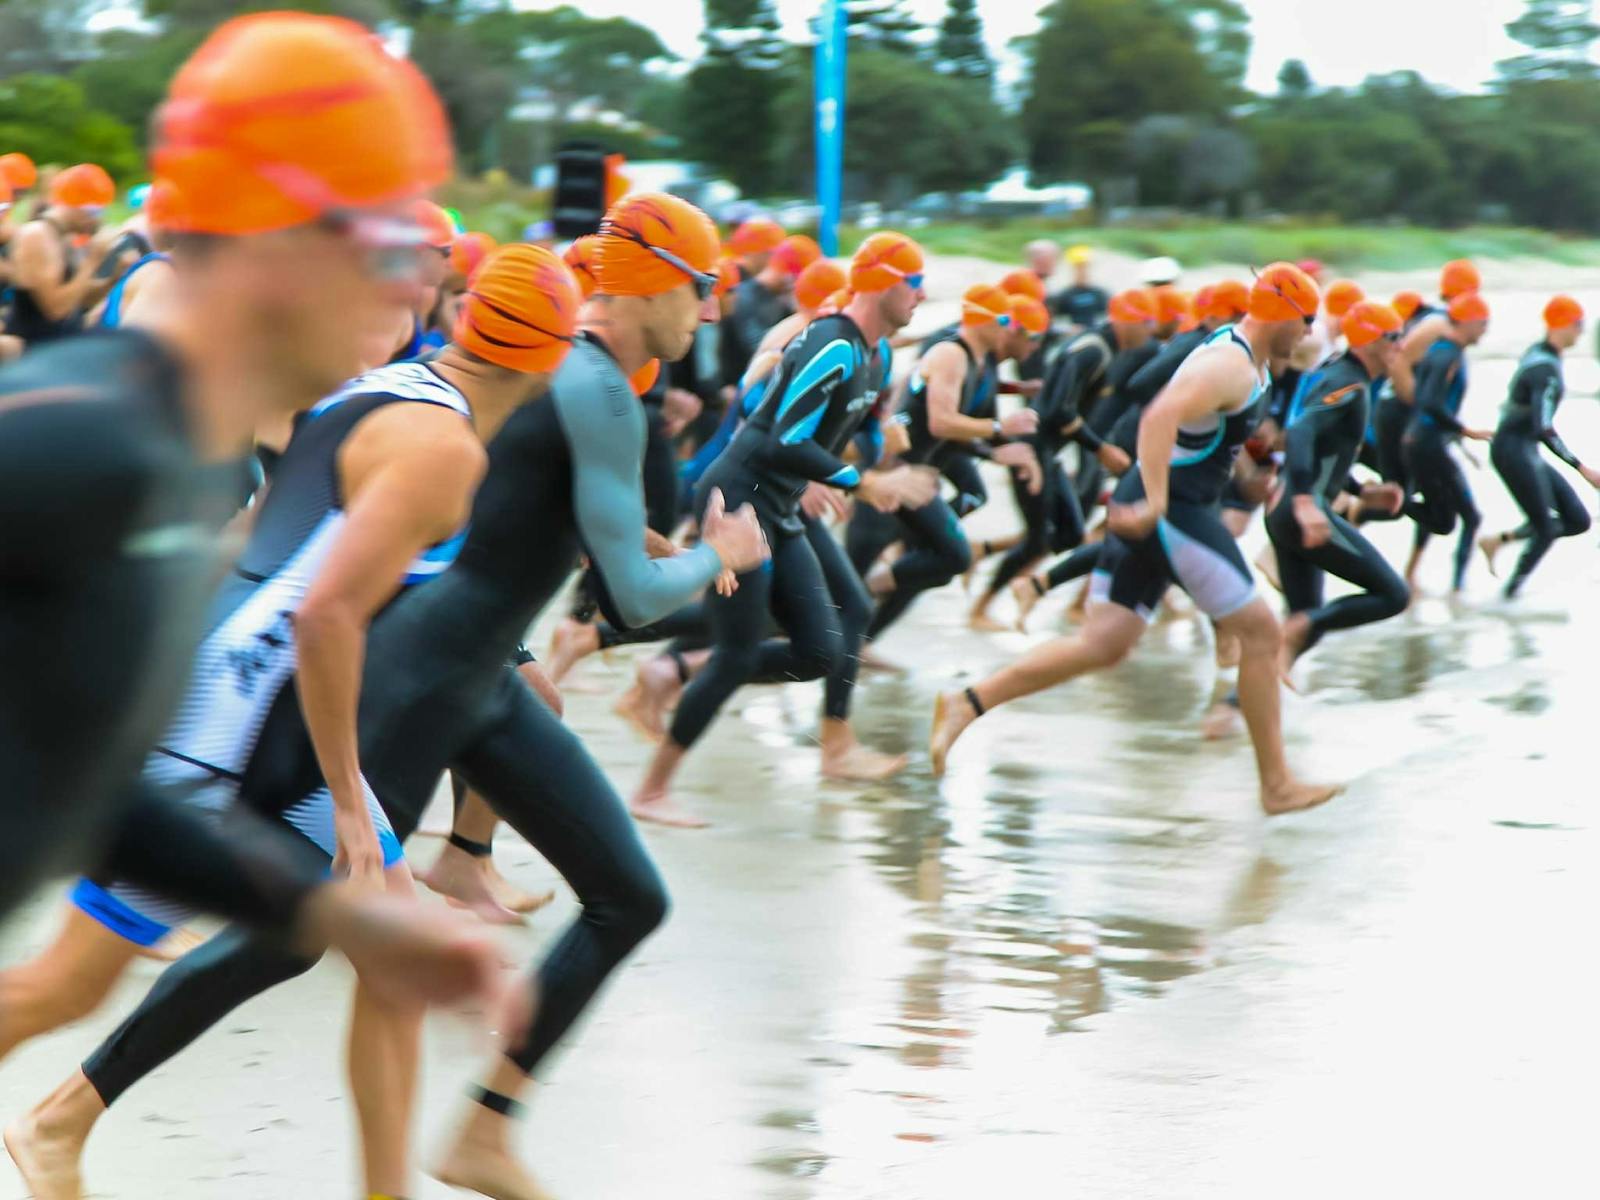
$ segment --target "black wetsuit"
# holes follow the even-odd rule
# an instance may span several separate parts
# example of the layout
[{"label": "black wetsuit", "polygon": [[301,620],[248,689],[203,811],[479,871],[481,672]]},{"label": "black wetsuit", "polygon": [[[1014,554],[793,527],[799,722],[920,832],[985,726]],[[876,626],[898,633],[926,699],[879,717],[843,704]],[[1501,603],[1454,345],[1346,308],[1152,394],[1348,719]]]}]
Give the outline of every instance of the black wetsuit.
[{"label": "black wetsuit", "polygon": [[138,332],[119,330],[43,349],[0,371],[0,588],[0,759],[5,775],[6,836],[0,840],[0,918],[7,914],[43,880],[57,873],[96,865],[223,915],[283,927],[319,878],[285,840],[260,834],[233,838],[160,789],[138,780],[139,766],[177,704],[219,566],[216,533],[235,510],[243,467],[237,462],[208,467],[196,461],[180,399],[183,381],[178,364],[156,341]]},{"label": "black wetsuit", "polygon": [[[1247,343],[1228,325],[1209,335],[1203,347],[1225,345],[1246,355],[1259,372],[1257,387],[1248,402],[1232,413],[1219,414],[1194,427],[1180,427],[1171,455],[1167,512],[1153,534],[1134,542],[1108,532],[1091,580],[1094,599],[1115,603],[1148,618],[1168,587],[1178,583],[1193,597],[1198,608],[1215,621],[1246,607],[1255,597],[1254,577],[1236,542],[1221,520],[1221,497],[1233,472],[1235,459],[1260,422],[1269,385],[1264,371],[1254,360]],[[1114,494],[1115,502],[1129,506],[1145,498],[1142,474],[1136,467],[1124,476]],[[1178,371],[1195,361],[1192,355]]]},{"label": "black wetsuit", "polygon": [[[1367,427],[1373,381],[1355,354],[1346,353],[1308,374],[1288,416],[1284,494],[1268,515],[1266,527],[1275,550],[1288,612],[1308,614],[1310,625],[1303,649],[1308,650],[1327,632],[1375,622],[1402,613],[1409,602],[1409,590],[1398,574],[1354,526],[1332,511],[1332,503],[1342,490],[1359,495],[1360,487],[1350,479],[1350,470],[1359,455]],[[1318,547],[1307,547],[1294,510],[1294,497],[1312,496],[1330,525],[1330,537]],[[1324,573],[1330,573],[1361,588],[1361,593],[1323,602]]]},{"label": "black wetsuit", "polygon": [[1528,540],[1504,591],[1507,597],[1514,597],[1557,538],[1581,535],[1591,527],[1589,512],[1567,480],[1540,456],[1541,444],[1575,471],[1583,466],[1553,428],[1554,415],[1564,395],[1564,380],[1560,352],[1547,342],[1539,342],[1525,353],[1513,378],[1489,452],[1493,465],[1527,519],[1524,525],[1503,535],[1506,541]]},{"label": "black wetsuit", "polygon": [[1080,498],[1057,458],[1068,442],[1076,442],[1088,456],[1097,452],[1103,442],[1086,420],[1086,412],[1102,395],[1119,348],[1110,324],[1082,333],[1063,346],[1049,366],[1042,387],[1029,403],[1039,416],[1037,432],[1027,440],[1034,447],[1042,474],[1042,486],[1037,494],[1031,494],[1017,471],[1012,472],[1013,494],[1026,526],[1023,540],[1003,556],[987,589],[994,596],[1031,563],[1052,552],[1059,553],[1081,544],[1086,531]]},{"label": "black wetsuit", "polygon": [[1443,338],[1431,346],[1415,369],[1415,407],[1402,447],[1408,486],[1421,493],[1421,501],[1408,503],[1406,511],[1416,522],[1415,544],[1419,548],[1433,535],[1447,536],[1461,523],[1453,564],[1452,587],[1461,590],[1481,518],[1463,469],[1449,451],[1464,427],[1458,416],[1468,383],[1464,348],[1452,339]]},{"label": "black wetsuit", "polygon": [[[455,564],[432,583],[401,596],[369,630],[360,725],[363,769],[401,838],[413,831],[446,764],[453,766],[566,877],[583,906],[538,970],[536,1022],[512,1059],[529,1072],[582,1011],[611,970],[664,918],[666,890],[621,801],[580,741],[504,663],[514,646],[586,551],[596,566],[602,605],[615,620],[646,621],[677,605],[712,579],[719,568],[709,547],[661,561],[643,558],[644,513],[638,474],[644,443],[643,415],[626,379],[599,345],[581,340],[555,378],[552,394],[515,411],[489,447],[490,468],[475,500],[469,534]],[[141,1006],[85,1063],[85,1073],[107,1104],[244,1000],[306,969],[311,962],[260,939],[229,930],[168,969]],[[243,794],[246,802],[268,811],[320,784],[314,754],[290,690],[271,716]]]},{"label": "black wetsuit", "polygon": [[[825,713],[830,719],[847,717],[870,603],[843,550],[832,537],[808,537],[797,503],[812,481],[850,490],[860,482],[860,472],[838,457],[868,418],[884,385],[885,364],[848,315],[820,317],[790,343],[768,383],[762,402],[701,480],[696,499],[702,513],[712,489],[722,489],[728,509],[750,502],[766,531],[773,557],[762,567],[741,576],[734,596],[707,595],[705,605],[713,636],[713,651],[707,666],[683,692],[669,735],[678,747],[692,746],[737,687],[749,682],[813,679],[826,676]],[[787,638],[766,637],[773,617],[788,634]],[[826,567],[819,555],[837,559]]]},{"label": "black wetsuit", "polygon": [[723,379],[732,382],[741,381],[766,332],[794,312],[792,300],[786,295],[773,292],[753,276],[741,283],[734,291],[734,305],[731,315],[722,322],[720,351]]}]

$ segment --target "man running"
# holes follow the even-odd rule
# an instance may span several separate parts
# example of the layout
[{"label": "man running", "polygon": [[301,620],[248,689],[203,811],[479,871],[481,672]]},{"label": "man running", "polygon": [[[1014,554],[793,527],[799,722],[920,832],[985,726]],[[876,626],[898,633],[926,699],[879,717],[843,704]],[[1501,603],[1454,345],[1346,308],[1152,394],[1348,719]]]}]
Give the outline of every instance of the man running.
[{"label": "man running", "polygon": [[[1239,322],[1247,313],[1249,289],[1241,282],[1231,280],[1199,289],[1195,297],[1196,328],[1175,335],[1150,362],[1139,368],[1122,389],[1128,405],[1106,440],[1132,458],[1136,451],[1139,422],[1146,408],[1166,386],[1189,355],[1219,328]],[[1047,570],[1012,579],[1010,589],[1017,606],[1016,629],[1023,631],[1031,611],[1048,592],[1090,574],[1097,565],[1103,542],[1092,542],[1070,552]]]},{"label": "man running", "polygon": [[1094,601],[1081,633],[1037,647],[1013,665],[960,692],[939,696],[929,745],[934,773],[942,776],[950,749],[971,723],[996,706],[1121,662],[1138,642],[1158,601],[1172,583],[1183,587],[1223,633],[1236,635],[1241,641],[1240,701],[1255,748],[1262,808],[1271,816],[1301,810],[1327,802],[1339,789],[1298,782],[1286,763],[1282,739],[1278,672],[1281,631],[1267,603],[1256,594],[1252,573],[1220,518],[1218,502],[1239,450],[1258,422],[1267,387],[1266,362],[1287,358],[1316,316],[1320,294],[1308,276],[1289,263],[1266,267],[1251,288],[1249,316],[1237,326],[1223,329],[1192,354],[1147,413],[1140,427],[1138,465],[1117,487],[1105,552],[1094,576]]},{"label": "man running", "polygon": [[1405,575],[1408,586],[1414,588],[1422,553],[1431,536],[1447,536],[1461,523],[1452,571],[1452,593],[1462,592],[1481,517],[1463,469],[1449,451],[1459,439],[1489,441],[1493,431],[1468,427],[1458,418],[1468,385],[1465,350],[1480,341],[1487,329],[1490,311],[1482,297],[1474,292],[1455,297],[1448,308],[1448,326],[1415,367],[1413,416],[1402,445],[1408,489],[1421,492],[1420,501],[1409,502],[1407,512],[1416,522],[1416,535]]},{"label": "man running", "polygon": [[[533,1027],[472,1093],[477,1104],[438,1172],[445,1182],[501,1199],[543,1196],[511,1151],[512,1122],[536,1065],[578,1017],[608,975],[666,915],[666,890],[617,794],[572,732],[503,664],[512,647],[569,576],[583,550],[604,582],[604,603],[617,619],[650,620],[722,574],[754,565],[765,551],[755,517],[709,508],[701,547],[669,558],[647,559],[639,467],[644,445],[643,414],[624,373],[658,355],[686,353],[695,325],[713,311],[701,292],[718,243],[709,219],[674,196],[631,195],[606,218],[598,263],[603,295],[547,398],[511,413],[490,447],[489,470],[474,505],[470,532],[455,564],[435,581],[408,593],[373,624],[362,690],[361,759],[400,839],[416,827],[442,768],[453,765],[567,877],[584,908],[545,958],[533,983],[538,1001]],[[156,990],[38,1115],[55,1129],[59,1153],[75,1160],[104,1107],[242,1001],[311,965],[270,942],[227,933],[165,974]],[[269,763],[247,803],[295,804],[298,781],[316,781],[315,752],[303,728],[290,720],[267,728],[259,752]],[[515,347],[494,314],[505,307],[492,260],[475,282],[467,317],[492,322],[476,345],[498,358],[529,365],[555,348],[522,332]],[[392,1076],[398,1104],[409,1082]]]},{"label": "man running", "polygon": [[1142,349],[1151,339],[1156,316],[1153,297],[1142,288],[1121,293],[1111,301],[1109,321],[1063,345],[1049,367],[1042,388],[1029,404],[1038,414],[1038,430],[1030,439],[1043,473],[1043,487],[1034,494],[1023,480],[1013,475],[1013,491],[1027,530],[1023,541],[1003,556],[989,583],[969,614],[969,623],[978,630],[1005,629],[987,612],[994,598],[1032,564],[1053,551],[1059,553],[1079,545],[1085,536],[1084,517],[1077,491],[1056,458],[1069,442],[1077,442],[1095,465],[1116,475],[1126,471],[1131,460],[1123,451],[1105,443],[1087,423],[1086,415],[1105,393],[1112,365],[1121,355]]},{"label": "man running", "polygon": [[[1039,462],[1027,441],[1006,443],[1008,439],[1031,437],[1038,430],[1039,414],[1028,408],[997,419],[993,416],[997,360],[1008,348],[1013,334],[1010,299],[999,287],[975,284],[964,293],[959,330],[934,344],[913,367],[902,417],[909,428],[910,446],[902,461],[939,467],[966,447],[982,446],[994,461],[1019,471],[1039,491]],[[907,549],[893,564],[879,563],[868,571],[865,582],[878,605],[866,636],[874,640],[905,613],[920,593],[943,586],[969,567],[972,552],[960,526],[962,514],[936,494],[925,506],[898,509],[891,532]]]},{"label": "man running", "polygon": [[[1285,488],[1266,519],[1289,614],[1284,626],[1284,673],[1327,632],[1376,622],[1404,612],[1410,600],[1409,589],[1375,547],[1349,522],[1332,510],[1340,493],[1357,494],[1365,504],[1397,511],[1405,498],[1396,483],[1356,485],[1349,475],[1365,437],[1372,391],[1399,352],[1401,321],[1391,307],[1362,301],[1342,315],[1342,328],[1349,350],[1308,375],[1287,418]],[[1354,584],[1361,591],[1327,602],[1323,597],[1325,573]]]},{"label": "man running", "polygon": [[1557,539],[1584,534],[1592,525],[1588,511],[1564,477],[1540,457],[1541,445],[1582,476],[1592,486],[1600,488],[1600,471],[1581,462],[1554,429],[1554,417],[1565,391],[1561,356],[1576,344],[1584,329],[1584,310],[1571,296],[1561,295],[1548,302],[1543,313],[1547,336],[1524,354],[1515,373],[1490,448],[1491,462],[1527,519],[1521,527],[1479,541],[1493,574],[1496,553],[1519,540],[1527,543],[1503,592],[1505,599],[1515,599],[1533,571]]},{"label": "man running", "polygon": [[[669,788],[684,757],[732,694],[747,681],[828,678],[825,723],[846,724],[862,630],[842,629],[814,544],[806,537],[799,502],[812,482],[853,493],[857,500],[891,512],[905,503],[924,504],[931,494],[931,483],[907,467],[884,473],[862,472],[839,457],[873,410],[883,379],[880,341],[907,324],[923,298],[923,255],[916,243],[894,232],[870,236],[853,256],[850,277],[852,298],[840,313],[818,319],[789,346],[756,411],[700,483],[701,508],[718,488],[734,503],[753,503],[772,547],[771,568],[741,576],[735,594],[706,598],[715,649],[707,666],[684,691],[668,737],[660,745],[630,804],[638,818],[684,827],[706,824],[674,803]],[[773,617],[783,626],[788,638],[766,639]]]},{"label": "man running", "polygon": [[[317,886],[319,875],[293,856],[294,842],[251,827],[225,837],[196,811],[133,779],[176,702],[217,567],[214,532],[234,509],[252,430],[264,414],[292,412],[349,374],[364,339],[415,286],[415,232],[388,209],[447,175],[451,153],[441,108],[422,78],[349,21],[275,14],[226,23],[179,72],[154,127],[156,169],[181,184],[179,300],[145,331],[98,335],[40,350],[1,376],[0,518],[8,532],[0,559],[6,608],[3,745],[11,820],[0,861],[0,914],[57,869],[101,861],[109,871],[220,913],[281,928],[309,914],[353,953],[378,948],[370,968],[406,946],[434,953],[434,976],[405,981],[408,989],[463,990],[460,970],[488,968],[487,946],[440,946],[438,922],[406,916],[411,932],[396,941],[392,916],[363,944],[348,894]],[[385,131],[363,139],[361,173],[337,135],[346,117]],[[334,90],[328,105],[312,105],[282,80],[320,77]],[[284,171],[302,178],[328,210],[277,190]],[[234,105],[241,93],[261,98],[267,117]],[[74,650],[107,643],[118,646],[115,656]],[[289,855],[287,872],[267,852],[278,845]]]}]

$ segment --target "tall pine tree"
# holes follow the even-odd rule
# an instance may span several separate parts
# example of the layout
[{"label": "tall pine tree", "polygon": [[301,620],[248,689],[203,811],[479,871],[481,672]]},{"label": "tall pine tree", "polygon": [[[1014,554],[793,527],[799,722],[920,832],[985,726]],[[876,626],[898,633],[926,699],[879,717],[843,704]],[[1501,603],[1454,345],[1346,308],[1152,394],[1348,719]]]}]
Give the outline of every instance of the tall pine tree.
[{"label": "tall pine tree", "polygon": [[977,11],[976,0],[948,0],[948,9],[940,25],[935,50],[939,69],[954,76],[980,82],[987,86],[992,85],[994,68],[984,41],[982,23]]},{"label": "tall pine tree", "polygon": [[1527,0],[1524,14],[1504,26],[1510,36],[1527,48],[1528,53],[1497,63],[1501,77],[1508,81],[1519,82],[1558,79],[1593,79],[1598,71],[1590,56],[1592,46],[1600,37],[1600,25],[1595,24],[1593,5],[1589,0]]},{"label": "tall pine tree", "polygon": [[865,47],[915,57],[923,52],[925,29],[905,8],[905,0],[843,0],[848,38]]}]

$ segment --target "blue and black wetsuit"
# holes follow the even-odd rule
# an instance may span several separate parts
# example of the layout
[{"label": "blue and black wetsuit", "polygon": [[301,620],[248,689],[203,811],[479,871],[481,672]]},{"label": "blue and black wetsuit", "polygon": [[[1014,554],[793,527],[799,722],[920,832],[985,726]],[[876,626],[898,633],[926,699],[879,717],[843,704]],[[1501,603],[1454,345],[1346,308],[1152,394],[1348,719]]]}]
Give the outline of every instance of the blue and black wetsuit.
[{"label": "blue and black wetsuit", "polygon": [[[713,637],[713,652],[707,667],[685,690],[669,733],[679,747],[692,746],[735,690],[747,682],[827,678],[825,713],[832,718],[847,716],[869,603],[860,606],[863,590],[846,599],[829,587],[828,580],[855,576],[834,538],[808,538],[798,505],[801,494],[813,481],[852,491],[860,482],[860,471],[839,457],[875,408],[886,372],[878,354],[847,315],[820,317],[790,344],[770,379],[761,403],[701,481],[696,502],[701,513],[712,490],[721,488],[729,510],[750,502],[765,529],[772,553],[771,562],[742,576],[734,596],[708,595],[705,603]],[[789,637],[767,638],[773,617]],[[818,554],[838,556],[838,562],[825,571]]]},{"label": "blue and black wetsuit", "polygon": [[1415,406],[1402,448],[1410,488],[1420,492],[1420,501],[1409,502],[1406,512],[1417,522],[1415,545],[1420,549],[1432,535],[1446,536],[1461,525],[1454,557],[1452,587],[1459,592],[1463,584],[1481,517],[1463,469],[1450,452],[1464,427],[1458,416],[1468,383],[1464,348],[1455,340],[1445,337],[1431,346],[1415,369]]},{"label": "blue and black wetsuit", "polygon": [[[602,607],[617,623],[644,623],[681,604],[715,577],[720,564],[709,546],[658,561],[644,557],[644,507],[639,476],[645,441],[644,416],[627,380],[601,344],[582,338],[555,377],[551,394],[512,413],[489,448],[489,469],[474,501],[469,532],[455,564],[434,582],[403,594],[375,620],[369,632],[360,715],[361,763],[399,838],[413,833],[442,769],[452,767],[563,874],[583,906],[545,956],[536,978],[539,1000],[533,1027],[511,1058],[530,1072],[585,1008],[609,973],[665,917],[666,890],[621,800],[578,737],[542,704],[505,663],[517,641],[567,580],[582,553],[595,564]],[[85,1073],[107,1104],[248,998],[306,969],[312,961],[269,941],[229,930],[167,970],[143,1004],[84,1064]],[[253,807],[274,812],[321,785],[315,755],[290,688],[289,699],[272,714],[242,799]]]},{"label": "blue and black wetsuit", "polygon": [[[1265,522],[1275,550],[1288,612],[1309,614],[1310,628],[1303,649],[1309,650],[1327,631],[1358,626],[1398,615],[1409,604],[1409,590],[1398,574],[1354,526],[1332,511],[1333,500],[1342,492],[1361,493],[1349,474],[1364,440],[1374,382],[1356,355],[1347,353],[1306,374],[1288,417],[1284,493]],[[1312,496],[1330,525],[1330,538],[1319,546],[1307,547],[1294,512],[1294,497]],[[1362,593],[1324,602],[1324,575],[1329,573],[1356,585]]]},{"label": "blue and black wetsuit", "polygon": [[[1192,596],[1198,608],[1216,621],[1240,610],[1256,598],[1254,576],[1221,518],[1221,499],[1239,452],[1260,423],[1269,384],[1264,365],[1256,364],[1248,343],[1229,325],[1211,334],[1202,347],[1222,346],[1245,355],[1258,370],[1258,383],[1247,403],[1232,412],[1218,414],[1193,427],[1180,427],[1171,458],[1167,512],[1151,535],[1135,543],[1108,532],[1092,577],[1092,598],[1120,605],[1148,619],[1166,589],[1176,582]],[[1142,474],[1136,468],[1126,473],[1113,495],[1116,503],[1131,505],[1145,498]],[[1195,360],[1192,356],[1179,368],[1178,376]]]},{"label": "blue and black wetsuit", "polygon": [[[1412,405],[1400,399],[1391,381],[1385,380],[1376,390],[1376,401],[1370,424],[1369,441],[1372,447],[1366,461],[1387,482],[1397,483],[1409,490],[1403,445],[1413,414]],[[1408,334],[1426,319],[1442,314],[1442,309],[1424,303],[1404,326],[1403,334]]]},{"label": "blue and black wetsuit", "polygon": [[1591,527],[1589,512],[1567,480],[1541,457],[1541,445],[1576,471],[1583,466],[1554,429],[1554,415],[1564,395],[1564,380],[1560,352],[1547,342],[1540,342],[1524,353],[1513,378],[1490,449],[1492,464],[1527,519],[1524,525],[1503,535],[1504,541],[1528,541],[1505,588],[1506,597],[1514,597],[1557,538],[1581,535]]}]

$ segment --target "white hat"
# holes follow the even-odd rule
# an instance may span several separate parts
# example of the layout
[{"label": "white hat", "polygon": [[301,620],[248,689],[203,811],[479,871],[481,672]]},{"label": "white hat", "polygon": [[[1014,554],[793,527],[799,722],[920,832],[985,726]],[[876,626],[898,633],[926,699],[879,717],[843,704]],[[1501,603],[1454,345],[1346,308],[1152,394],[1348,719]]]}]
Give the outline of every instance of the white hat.
[{"label": "white hat", "polygon": [[1181,267],[1174,258],[1162,256],[1149,259],[1140,264],[1139,277],[1142,283],[1152,286],[1176,283],[1181,273]]}]

